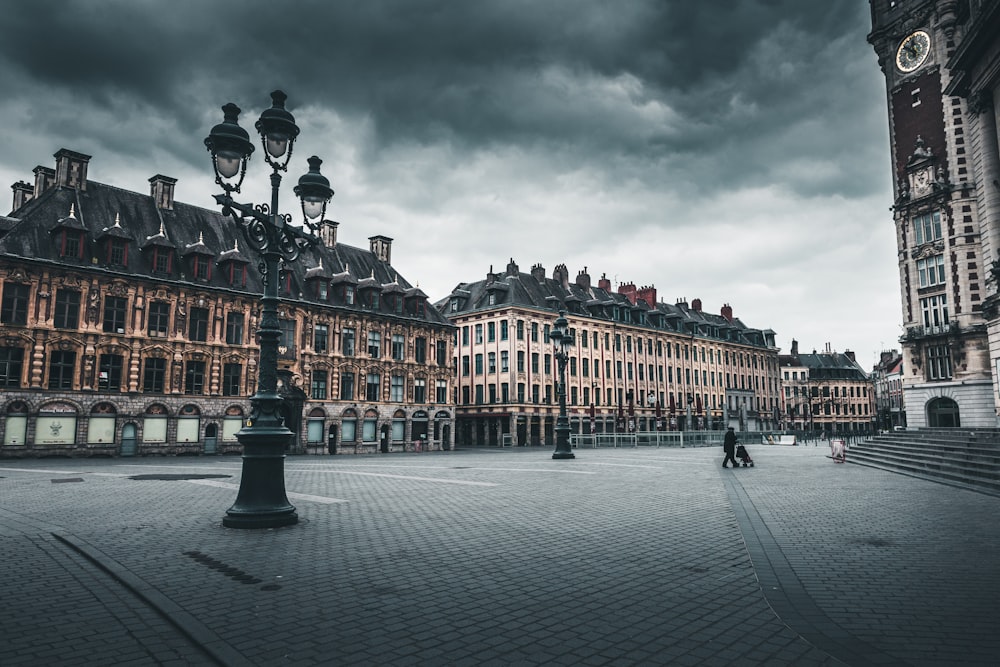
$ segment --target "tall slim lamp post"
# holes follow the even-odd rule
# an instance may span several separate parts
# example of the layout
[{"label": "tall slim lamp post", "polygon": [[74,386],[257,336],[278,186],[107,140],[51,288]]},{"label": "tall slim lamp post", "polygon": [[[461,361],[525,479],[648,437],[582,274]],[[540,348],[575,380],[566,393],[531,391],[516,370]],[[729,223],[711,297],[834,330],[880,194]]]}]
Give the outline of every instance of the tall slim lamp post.
[{"label": "tall slim lamp post", "polygon": [[571,459],[576,458],[570,446],[569,437],[570,427],[568,421],[566,406],[566,394],[565,369],[569,356],[569,350],[574,345],[573,334],[569,332],[565,311],[560,311],[559,317],[555,321],[550,337],[554,345],[554,355],[558,364],[559,376],[558,396],[559,400],[559,414],[555,428],[556,442],[556,448],[552,456],[553,459]]},{"label": "tall slim lamp post", "polygon": [[[286,170],[299,129],[292,115],[284,107],[286,96],[281,90],[271,93],[272,106],[264,111],[255,125],[260,135],[266,161],[271,167],[271,203],[256,205],[234,202],[232,194],[239,191],[254,147],[247,132],[238,124],[239,108],[231,102],[223,106],[224,121],[214,127],[204,142],[211,154],[217,182],[225,192],[215,196],[224,216],[231,216],[239,223],[246,241],[262,257],[258,267],[264,285],[258,334],[260,355],[256,393],[250,398],[251,412],[246,425],[235,435],[243,448],[242,474],[237,499],[223,519],[223,526],[235,528],[272,528],[298,523],[298,515],[286,496],[283,467],[286,449],[293,435],[284,422],[280,409],[283,400],[277,392],[278,345],[281,334],[277,312],[281,264],[296,261],[302,248],[317,243],[319,239],[305,228],[292,226],[292,216],[277,212],[281,172]],[[333,194],[329,181],[318,172],[321,160],[314,156],[308,159],[309,172],[300,178],[294,190],[301,200],[305,224],[309,231],[316,229]]]}]

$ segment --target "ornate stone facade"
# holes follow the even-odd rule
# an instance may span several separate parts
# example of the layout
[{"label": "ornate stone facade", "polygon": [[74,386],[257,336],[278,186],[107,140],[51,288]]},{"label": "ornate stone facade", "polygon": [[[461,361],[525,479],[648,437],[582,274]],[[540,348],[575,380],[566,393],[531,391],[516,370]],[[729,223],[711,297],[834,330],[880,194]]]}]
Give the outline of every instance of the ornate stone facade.
[{"label": "ornate stone facade", "polygon": [[[86,180],[90,157],[64,149],[56,154],[56,170],[37,167],[35,185],[15,184],[15,211],[0,219],[0,456],[190,454],[241,451],[234,434],[242,427],[255,386],[258,351],[255,341],[261,286],[254,259],[241,252],[236,224],[214,212],[173,201],[174,178],[153,176],[149,197]],[[436,449],[453,446],[452,367],[453,326],[426,302],[426,294],[404,281],[388,262],[391,239],[377,235],[368,251],[336,243],[336,223],[326,221],[319,246],[306,250],[295,266],[285,266],[281,276],[279,375],[286,423],[294,434],[292,451],[313,453],[399,451],[417,446]]]}]

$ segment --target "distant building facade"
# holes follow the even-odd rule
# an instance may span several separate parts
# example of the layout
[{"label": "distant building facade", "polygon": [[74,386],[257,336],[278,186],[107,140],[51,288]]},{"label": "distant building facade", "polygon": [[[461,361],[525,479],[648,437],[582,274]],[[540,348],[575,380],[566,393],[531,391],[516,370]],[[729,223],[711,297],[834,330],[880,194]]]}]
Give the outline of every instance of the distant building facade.
[{"label": "distant building facade", "polygon": [[[828,435],[850,435],[871,433],[875,425],[874,394],[870,378],[857,363],[853,352],[834,353],[829,347],[822,353],[800,354],[797,342],[793,340],[791,354],[779,356],[785,392],[785,413],[791,415],[790,422],[794,428],[823,432]],[[801,376],[803,368],[806,375],[804,383]],[[783,377],[788,372],[790,379]]]},{"label": "distant building facade", "polygon": [[1000,370],[1000,213],[1000,162],[997,133],[1000,75],[996,66],[1000,45],[1000,3],[984,0],[871,0],[872,32],[868,35],[886,80],[894,193],[893,216],[896,228],[904,333],[901,337],[904,399],[908,424],[915,427],[997,427],[1000,404],[997,381]]},{"label": "distant building facade", "polygon": [[896,349],[882,352],[879,361],[874,367],[871,375],[875,395],[876,415],[876,425],[879,430],[891,430],[895,428],[907,426],[904,398],[902,389],[903,377],[903,358]]},{"label": "distant building facade", "polygon": [[558,408],[558,371],[549,334],[557,314],[564,310],[575,342],[566,369],[566,401],[573,434],[672,430],[721,429],[730,424],[744,430],[771,430],[779,415],[779,384],[774,331],[749,328],[736,318],[727,304],[717,316],[702,311],[700,299],[668,305],[657,301],[656,288],[622,284],[613,292],[610,279],[602,278],[594,283],[585,268],[572,281],[565,265],[557,266],[550,277],[540,264],[523,273],[512,259],[502,274],[489,271],[483,280],[460,284],[436,306],[457,326],[455,397],[457,426],[461,443],[479,445],[552,445]]},{"label": "distant building facade", "polygon": [[[0,222],[0,456],[158,454],[239,452],[235,434],[243,427],[255,387],[258,356],[255,335],[260,316],[261,278],[234,219],[174,200],[175,178],[152,176],[149,196],[87,180],[89,156],[63,149],[56,153],[56,168],[36,167],[34,184],[14,184],[14,210]],[[287,426],[294,432],[292,451],[313,453],[398,451],[416,441],[431,449],[453,445],[452,367],[454,328],[427,300],[425,293],[400,278],[390,263],[391,239],[375,235],[368,251],[336,243],[337,222],[325,221],[319,243],[281,271],[279,382]]]}]

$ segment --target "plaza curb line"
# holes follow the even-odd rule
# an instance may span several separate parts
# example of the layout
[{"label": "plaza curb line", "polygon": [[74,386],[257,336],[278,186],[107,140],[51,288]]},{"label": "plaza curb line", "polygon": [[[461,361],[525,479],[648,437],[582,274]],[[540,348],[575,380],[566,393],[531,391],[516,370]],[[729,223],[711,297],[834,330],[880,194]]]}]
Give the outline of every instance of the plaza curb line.
[{"label": "plaza curb line", "polygon": [[65,533],[51,532],[52,536],[78,553],[120,583],[159,614],[216,663],[225,667],[251,666],[255,664],[226,642],[174,602],[119,563],[102,552],[74,536]]}]

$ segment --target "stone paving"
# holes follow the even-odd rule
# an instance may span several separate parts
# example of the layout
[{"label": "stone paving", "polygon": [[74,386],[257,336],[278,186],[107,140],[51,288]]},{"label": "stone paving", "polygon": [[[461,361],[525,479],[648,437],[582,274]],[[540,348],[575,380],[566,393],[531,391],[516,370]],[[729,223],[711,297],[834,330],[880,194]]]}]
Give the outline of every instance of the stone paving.
[{"label": "stone paving", "polygon": [[[833,464],[821,447],[754,446],[755,468],[721,469],[722,449],[579,449],[575,460],[553,461],[549,451],[536,448],[286,459],[285,485],[301,519],[299,525],[271,530],[226,529],[220,520],[236,496],[241,465],[239,457],[0,460],[0,665],[658,665],[939,665],[1000,663],[996,600],[1000,597],[1000,498],[859,466]],[[158,474],[217,476],[190,480],[131,479]]]}]

